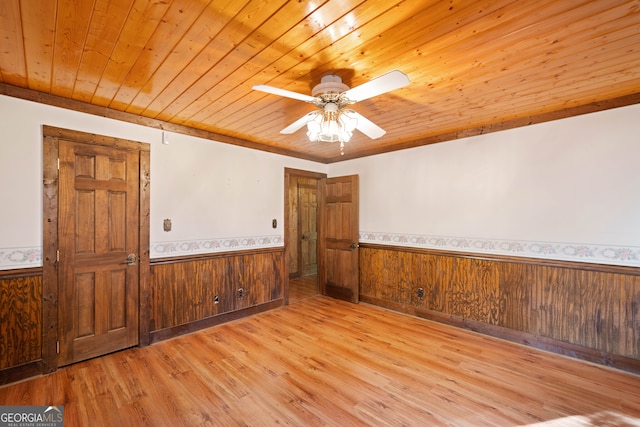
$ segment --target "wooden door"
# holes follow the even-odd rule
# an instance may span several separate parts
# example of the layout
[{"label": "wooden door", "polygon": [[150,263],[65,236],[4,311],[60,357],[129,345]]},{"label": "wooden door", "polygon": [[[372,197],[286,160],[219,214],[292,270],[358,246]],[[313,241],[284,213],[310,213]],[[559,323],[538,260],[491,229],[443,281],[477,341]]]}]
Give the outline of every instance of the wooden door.
[{"label": "wooden door", "polygon": [[138,345],[139,293],[138,261],[139,255],[139,152],[124,147],[95,145],[60,139],[59,144],[58,242],[59,258],[58,282],[59,302],[58,317],[59,365],[65,365],[129,347]]},{"label": "wooden door", "polygon": [[321,294],[357,303],[359,299],[359,278],[358,259],[359,255],[358,246],[359,236],[358,207],[359,201],[358,178],[357,174],[343,177],[325,178],[320,181],[321,208],[320,213],[320,245],[319,280]]},{"label": "wooden door", "polygon": [[317,211],[318,207],[317,200],[317,181],[310,179],[311,183],[299,183],[298,192],[299,196],[300,244],[300,264],[303,275],[308,275],[317,274]]},{"label": "wooden door", "polygon": [[300,237],[299,228],[300,226],[298,181],[299,177],[285,171],[285,213],[285,236],[287,257],[286,258],[288,273],[288,277],[293,278],[301,276],[300,257]]}]

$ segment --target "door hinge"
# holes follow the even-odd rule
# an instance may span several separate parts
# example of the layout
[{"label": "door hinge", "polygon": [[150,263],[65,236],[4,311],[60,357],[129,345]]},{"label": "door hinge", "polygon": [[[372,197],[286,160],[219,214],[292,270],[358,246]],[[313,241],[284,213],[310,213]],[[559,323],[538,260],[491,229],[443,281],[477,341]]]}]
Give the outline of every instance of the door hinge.
[{"label": "door hinge", "polygon": [[57,162],[57,168],[59,171],[60,167],[60,160],[58,157]]},{"label": "door hinge", "polygon": [[56,252],[56,262],[59,262],[60,258],[60,253],[58,249]]},{"label": "door hinge", "polygon": [[56,343],[56,353],[59,354],[60,352],[60,344],[58,340]]}]

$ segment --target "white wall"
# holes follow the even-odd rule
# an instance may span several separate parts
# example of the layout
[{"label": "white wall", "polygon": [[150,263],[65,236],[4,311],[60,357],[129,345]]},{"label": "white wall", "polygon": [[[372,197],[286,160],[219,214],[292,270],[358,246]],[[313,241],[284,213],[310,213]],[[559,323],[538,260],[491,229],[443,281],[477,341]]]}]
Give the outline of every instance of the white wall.
[{"label": "white wall", "polygon": [[[284,167],[327,173],[331,176],[360,174],[360,238],[363,242],[640,266],[640,104],[526,127],[329,165],[305,161],[177,134],[169,134],[169,145],[162,145],[159,130],[12,98],[0,95],[0,201],[0,269],[41,266],[42,226],[42,124],[151,143],[151,257],[158,257],[283,245]],[[173,230],[167,234],[161,230],[164,218],[173,220]],[[271,219],[278,219],[278,229],[271,229]]]},{"label": "white wall", "polygon": [[636,266],[640,265],[640,104],[546,123],[333,164],[329,168],[329,176],[360,174],[360,241],[365,242],[475,252],[526,256]]},{"label": "white wall", "polygon": [[[169,145],[163,145],[160,130],[90,115],[0,95],[0,127],[2,133],[0,151],[0,269],[24,268],[42,265],[42,124],[144,142],[151,144],[151,258],[252,248],[283,246],[284,167],[326,172],[326,165],[215,142],[169,132]],[[161,225],[166,217],[173,222],[172,232],[164,232]],[[278,229],[272,229],[272,218],[278,221]]]}]

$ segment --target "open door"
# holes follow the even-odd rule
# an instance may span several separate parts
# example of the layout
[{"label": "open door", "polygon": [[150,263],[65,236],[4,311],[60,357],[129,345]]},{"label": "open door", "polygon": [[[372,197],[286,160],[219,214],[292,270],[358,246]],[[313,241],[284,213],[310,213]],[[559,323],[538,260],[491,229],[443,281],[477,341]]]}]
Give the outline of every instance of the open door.
[{"label": "open door", "polygon": [[358,248],[359,234],[359,185],[358,175],[353,175],[344,177],[324,178],[320,180],[320,223],[319,232],[320,258],[318,263],[320,292],[324,295],[356,303],[359,301],[359,252]]}]

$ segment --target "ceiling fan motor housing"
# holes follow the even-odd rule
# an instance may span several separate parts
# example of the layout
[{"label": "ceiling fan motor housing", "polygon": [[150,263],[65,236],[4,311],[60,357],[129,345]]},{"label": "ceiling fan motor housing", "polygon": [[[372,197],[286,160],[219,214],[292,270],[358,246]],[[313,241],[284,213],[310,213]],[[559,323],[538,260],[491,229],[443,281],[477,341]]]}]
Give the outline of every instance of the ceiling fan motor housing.
[{"label": "ceiling fan motor housing", "polygon": [[312,96],[319,98],[323,102],[316,103],[317,107],[321,107],[328,103],[335,103],[340,108],[342,108],[350,103],[350,102],[340,95],[350,89],[347,85],[343,83],[340,77],[336,75],[326,75],[321,78],[321,83],[317,84],[312,90]]},{"label": "ceiling fan motor housing", "polygon": [[321,78],[321,83],[317,84],[312,90],[312,96],[321,96],[325,94],[339,94],[350,89],[346,84],[342,83],[342,81],[340,77],[336,75],[326,75]]}]

